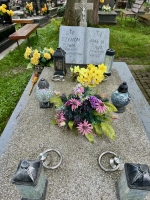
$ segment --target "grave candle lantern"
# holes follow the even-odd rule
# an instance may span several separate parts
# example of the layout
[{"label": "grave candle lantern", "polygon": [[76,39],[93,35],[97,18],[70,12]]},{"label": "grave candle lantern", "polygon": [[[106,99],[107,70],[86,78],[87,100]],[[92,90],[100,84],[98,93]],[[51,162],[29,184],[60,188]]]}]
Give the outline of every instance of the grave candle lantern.
[{"label": "grave candle lantern", "polygon": [[36,160],[21,160],[19,163],[17,170],[14,175],[12,179],[12,184],[15,184],[22,198],[22,200],[44,200],[45,198],[46,190],[48,181],[47,180],[45,176],[43,168],[42,161]]},{"label": "grave candle lantern", "polygon": [[121,175],[120,179],[117,182],[116,187],[117,185],[117,189],[118,199],[121,200],[125,200],[130,199],[135,200],[139,199],[140,200],[144,200],[148,194],[150,190],[150,175],[148,166],[144,164],[139,164],[125,163],[124,170]]},{"label": "grave candle lantern", "polygon": [[50,102],[50,98],[54,96],[54,92],[52,86],[50,86],[50,84],[43,78],[41,79],[40,80],[37,86],[35,91],[35,95],[37,99],[38,101],[39,99],[40,104],[40,108],[48,108],[52,107],[52,104]]},{"label": "grave candle lantern", "polygon": [[115,51],[112,49],[107,49],[105,56],[104,65],[107,66],[107,72],[106,70],[105,75],[110,76],[111,74],[112,66],[114,59]]},{"label": "grave candle lantern", "polygon": [[59,77],[61,78],[65,76],[67,71],[66,72],[65,57],[66,52],[62,49],[61,48],[57,48],[57,49],[54,53],[53,57],[54,61],[54,68],[55,72],[54,73],[53,78],[55,77]]},{"label": "grave candle lantern", "polygon": [[128,92],[128,86],[126,82],[123,82],[118,88],[117,90],[113,92],[111,96],[111,100],[113,104],[118,110],[117,112],[119,113],[123,113],[125,110],[125,105],[126,107],[129,103],[131,98],[129,93]]}]

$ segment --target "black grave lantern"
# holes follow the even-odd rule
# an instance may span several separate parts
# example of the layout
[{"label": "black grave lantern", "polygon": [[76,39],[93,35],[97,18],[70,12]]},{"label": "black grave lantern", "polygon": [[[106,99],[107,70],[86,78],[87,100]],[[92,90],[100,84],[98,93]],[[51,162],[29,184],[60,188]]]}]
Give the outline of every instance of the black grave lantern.
[{"label": "black grave lantern", "polygon": [[65,57],[66,52],[61,48],[57,48],[53,55],[54,65],[54,69],[55,71],[54,76],[65,76],[67,71],[66,72]]},{"label": "black grave lantern", "polygon": [[118,199],[121,200],[125,200],[130,199],[135,200],[139,199],[140,200],[144,200],[150,191],[150,174],[148,166],[145,164],[141,164],[125,163],[124,170],[121,175],[120,179],[117,182],[117,189]]},{"label": "black grave lantern", "polygon": [[22,200],[43,200],[45,199],[47,184],[48,182],[45,176],[43,166],[42,161],[36,160],[21,160],[18,165],[17,171],[15,173],[12,179],[12,184],[15,184],[22,198]]}]

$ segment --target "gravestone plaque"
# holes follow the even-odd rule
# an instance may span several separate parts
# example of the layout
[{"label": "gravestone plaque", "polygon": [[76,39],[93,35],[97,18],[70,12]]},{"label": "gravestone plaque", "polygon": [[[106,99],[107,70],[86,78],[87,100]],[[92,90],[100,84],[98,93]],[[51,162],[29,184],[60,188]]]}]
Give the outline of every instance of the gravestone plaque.
[{"label": "gravestone plaque", "polygon": [[69,64],[91,64],[91,63],[96,65],[104,62],[105,53],[106,51],[109,47],[109,29],[107,28],[96,28],[72,26],[61,26],[60,29],[59,41],[59,45],[66,53],[66,63]]}]

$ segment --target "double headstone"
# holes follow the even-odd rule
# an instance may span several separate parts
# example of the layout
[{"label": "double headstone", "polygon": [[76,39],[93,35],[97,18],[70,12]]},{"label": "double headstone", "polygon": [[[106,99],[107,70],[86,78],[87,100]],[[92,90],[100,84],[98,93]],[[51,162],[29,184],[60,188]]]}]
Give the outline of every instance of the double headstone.
[{"label": "double headstone", "polygon": [[61,26],[60,28],[59,43],[59,47],[61,47],[66,53],[66,63],[69,64],[95,64],[95,65],[103,63],[106,51],[109,47],[109,29],[107,28],[93,28],[87,27],[67,26]]}]

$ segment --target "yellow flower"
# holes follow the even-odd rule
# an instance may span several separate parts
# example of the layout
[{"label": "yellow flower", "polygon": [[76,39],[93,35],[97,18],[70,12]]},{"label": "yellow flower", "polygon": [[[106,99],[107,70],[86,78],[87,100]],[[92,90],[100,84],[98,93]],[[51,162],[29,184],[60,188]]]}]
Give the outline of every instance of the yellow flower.
[{"label": "yellow flower", "polygon": [[80,72],[80,67],[78,66],[74,66],[73,70],[74,72],[75,73]]},{"label": "yellow flower", "polygon": [[24,57],[27,59],[29,59],[29,57],[32,51],[29,47],[27,47],[25,53],[24,52]]},{"label": "yellow flower", "polygon": [[34,57],[38,59],[40,58],[40,54],[37,49],[35,49],[33,54],[33,58]]},{"label": "yellow flower", "polygon": [[106,72],[107,68],[107,65],[106,67],[103,63],[100,65],[98,65],[98,67],[101,71]]},{"label": "yellow flower", "polygon": [[51,48],[49,49],[51,54],[53,55],[54,54],[54,50]]},{"label": "yellow flower", "polygon": [[51,55],[49,53],[44,53],[44,59],[45,57],[48,61],[51,57]]},{"label": "yellow flower", "polygon": [[2,8],[2,12],[5,13],[8,11],[3,7]]},{"label": "yellow flower", "polygon": [[100,3],[104,3],[104,0],[100,0]]},{"label": "yellow flower", "polygon": [[36,65],[40,62],[39,61],[36,57],[32,57],[31,59],[31,63],[34,65]]},{"label": "yellow flower", "polygon": [[6,4],[2,4],[2,7],[6,9],[7,8]]}]

